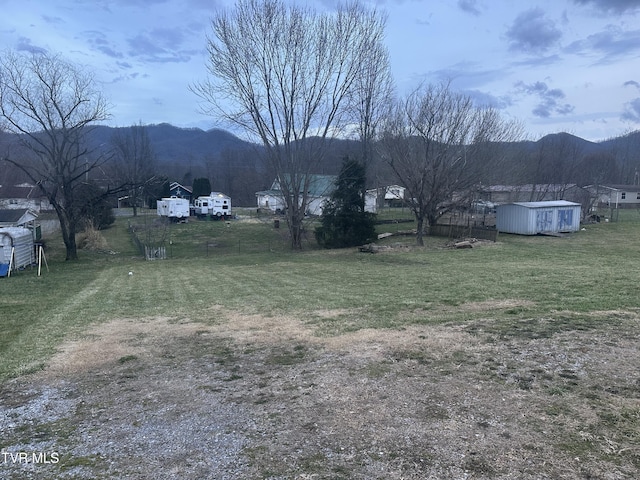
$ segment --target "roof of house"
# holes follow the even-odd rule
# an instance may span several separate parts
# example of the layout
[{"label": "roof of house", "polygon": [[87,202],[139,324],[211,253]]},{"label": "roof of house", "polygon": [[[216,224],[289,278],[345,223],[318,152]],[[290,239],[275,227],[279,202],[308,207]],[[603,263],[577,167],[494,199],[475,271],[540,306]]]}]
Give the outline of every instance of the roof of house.
[{"label": "roof of house", "polygon": [[640,185],[604,185],[604,187],[613,189],[614,190],[629,192],[639,192],[640,190]]},{"label": "roof of house", "polygon": [[28,184],[20,184],[22,185],[10,186],[0,186],[0,198],[7,199],[22,199],[41,198],[44,196],[40,190],[36,186]]},{"label": "roof of house", "polygon": [[[313,197],[321,197],[330,195],[336,187],[335,184],[337,177],[332,175],[309,174],[308,179],[308,194]],[[276,178],[273,183],[271,189],[266,191],[280,191],[280,179]],[[288,178],[287,173],[283,177]]]},{"label": "roof of house", "polygon": [[172,190],[176,188],[178,188],[182,189],[190,194],[192,194],[192,188],[184,186],[179,183],[174,181],[170,183],[169,189]]}]

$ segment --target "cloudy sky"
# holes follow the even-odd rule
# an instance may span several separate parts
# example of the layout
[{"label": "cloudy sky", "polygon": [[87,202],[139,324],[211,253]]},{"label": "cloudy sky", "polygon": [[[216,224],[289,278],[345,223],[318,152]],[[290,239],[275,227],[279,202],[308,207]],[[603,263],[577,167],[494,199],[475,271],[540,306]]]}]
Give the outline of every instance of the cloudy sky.
[{"label": "cloudy sky", "polygon": [[[507,116],[521,120],[532,140],[548,133],[565,131],[595,142],[640,128],[640,0],[543,0],[528,2],[513,0],[379,0],[370,4],[388,14],[387,41],[398,92],[404,95],[424,81],[450,80],[454,88],[472,96],[477,102],[496,106]],[[213,11],[233,5],[231,0],[0,0],[0,49],[60,52],[68,59],[93,70],[112,106],[111,126],[167,122],[182,127],[216,128],[215,120],[198,113],[198,98],[188,90],[188,85],[205,78],[205,39]],[[319,10],[331,9],[335,0],[307,0]]]}]

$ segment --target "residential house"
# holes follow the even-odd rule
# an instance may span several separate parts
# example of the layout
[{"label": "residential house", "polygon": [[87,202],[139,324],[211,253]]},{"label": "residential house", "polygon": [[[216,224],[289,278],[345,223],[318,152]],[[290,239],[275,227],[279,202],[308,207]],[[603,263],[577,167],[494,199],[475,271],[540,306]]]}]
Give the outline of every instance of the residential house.
[{"label": "residential house", "polygon": [[0,209],[28,209],[36,213],[43,211],[49,211],[53,209],[47,198],[42,193],[37,186],[27,183],[23,183],[15,186],[0,186]]},{"label": "residential house", "polygon": [[[311,215],[321,215],[324,204],[329,198],[335,187],[336,177],[328,175],[320,175],[310,174],[308,178],[307,203],[307,208],[305,213]],[[259,209],[268,210],[275,213],[283,211],[286,207],[283,194],[281,188],[280,179],[276,178],[268,190],[256,192],[257,205]]]},{"label": "residential house", "polygon": [[192,189],[184,186],[177,182],[171,182],[169,189],[170,192],[169,197],[173,197],[187,199],[192,204]]},{"label": "residential house", "polygon": [[391,185],[367,190],[365,194],[365,211],[372,213],[376,213],[379,207],[395,207],[404,205],[405,195],[405,187],[397,185]]},{"label": "residential house", "polygon": [[598,199],[597,206],[608,208],[640,208],[640,185],[591,185],[587,187]]}]

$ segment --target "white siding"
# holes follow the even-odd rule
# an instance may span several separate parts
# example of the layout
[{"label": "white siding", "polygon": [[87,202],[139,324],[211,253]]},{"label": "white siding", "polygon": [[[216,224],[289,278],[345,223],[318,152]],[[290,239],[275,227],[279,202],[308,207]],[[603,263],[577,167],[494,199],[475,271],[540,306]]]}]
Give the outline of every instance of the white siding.
[{"label": "white siding", "polygon": [[580,205],[572,202],[562,201],[548,201],[544,202],[526,202],[501,205],[497,207],[496,227],[500,232],[532,235],[543,233],[573,232],[579,230],[580,220]]},{"label": "white siding", "polygon": [[30,229],[19,227],[10,227],[6,228],[0,228],[0,263],[6,264],[10,264],[12,246],[14,249],[14,268],[21,268],[35,263],[35,259],[33,235]]}]

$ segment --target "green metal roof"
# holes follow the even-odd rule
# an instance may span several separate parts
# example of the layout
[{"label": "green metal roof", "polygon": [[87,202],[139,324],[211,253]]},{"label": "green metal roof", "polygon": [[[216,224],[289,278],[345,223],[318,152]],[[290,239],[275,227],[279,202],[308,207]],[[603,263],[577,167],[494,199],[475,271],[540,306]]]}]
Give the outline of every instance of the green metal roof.
[{"label": "green metal roof", "polygon": [[[337,177],[332,175],[326,175],[310,174],[308,177],[308,190],[307,192],[310,196],[317,197],[329,196],[335,188],[335,184]],[[274,181],[270,190],[280,191],[280,182],[278,177]],[[289,174],[285,174],[284,177],[287,178]]]}]

